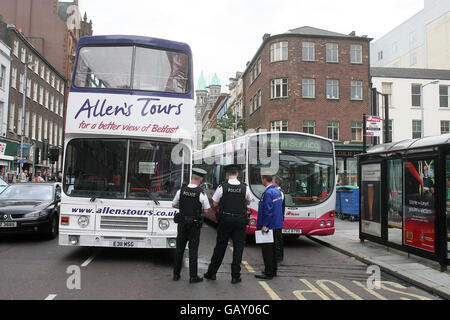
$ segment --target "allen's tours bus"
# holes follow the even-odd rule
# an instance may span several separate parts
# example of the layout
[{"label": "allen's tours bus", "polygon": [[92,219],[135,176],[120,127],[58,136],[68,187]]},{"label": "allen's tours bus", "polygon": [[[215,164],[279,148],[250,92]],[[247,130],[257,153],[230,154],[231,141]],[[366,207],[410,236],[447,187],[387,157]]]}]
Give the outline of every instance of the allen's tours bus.
[{"label": "allen's tours bus", "polygon": [[[218,186],[225,181],[224,165],[237,164],[240,168],[238,179],[250,186],[253,199],[248,207],[247,212],[249,219],[247,230],[248,235],[254,234],[256,227],[257,213],[259,200],[265,188],[261,183],[261,167],[269,167],[273,169],[272,173],[282,178],[283,182],[281,186],[285,194],[285,201],[286,207],[283,234],[292,237],[297,237],[301,235],[315,235],[324,236],[334,234],[334,218],[336,198],[335,183],[335,163],[334,146],[331,140],[308,134],[293,132],[268,132],[249,134],[223,143],[210,146],[202,150],[194,152],[194,165],[198,165],[208,172],[203,185],[210,198]],[[215,212],[211,212],[205,217],[216,222]]]},{"label": "allen's tours bus", "polygon": [[63,192],[61,204],[59,244],[69,246],[159,248],[175,248],[177,229],[172,219],[176,213],[171,204],[176,192],[190,178],[191,148],[194,125],[194,100],[192,74],[192,54],[188,44],[153,38],[132,36],[96,36],[81,38],[78,45],[67,110],[65,134],[65,150],[63,178]]}]

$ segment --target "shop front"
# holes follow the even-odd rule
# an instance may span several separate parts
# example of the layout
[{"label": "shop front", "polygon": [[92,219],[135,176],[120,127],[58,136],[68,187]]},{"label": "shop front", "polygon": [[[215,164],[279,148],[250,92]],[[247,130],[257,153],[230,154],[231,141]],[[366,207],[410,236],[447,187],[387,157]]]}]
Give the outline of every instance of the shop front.
[{"label": "shop front", "polygon": [[450,215],[450,134],[437,136],[403,141],[375,146],[368,150],[366,154],[359,155],[360,188],[360,239],[374,241],[413,254],[437,261],[445,271],[450,259],[449,245]]}]

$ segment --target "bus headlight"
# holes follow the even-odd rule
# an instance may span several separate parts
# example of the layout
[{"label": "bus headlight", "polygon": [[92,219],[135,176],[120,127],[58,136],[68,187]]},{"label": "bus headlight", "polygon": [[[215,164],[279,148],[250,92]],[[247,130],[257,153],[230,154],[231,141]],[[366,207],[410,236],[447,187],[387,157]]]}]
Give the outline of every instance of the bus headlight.
[{"label": "bus headlight", "polygon": [[159,219],[159,228],[162,230],[167,230],[169,228],[170,224],[170,223],[168,219]]},{"label": "bus headlight", "polygon": [[78,225],[82,228],[86,228],[89,224],[89,217],[85,216],[80,216],[78,219]]},{"label": "bus headlight", "polygon": [[320,223],[320,227],[324,227],[325,225],[325,221],[321,220]]},{"label": "bus headlight", "polygon": [[331,219],[330,221],[329,219],[326,224],[327,224],[327,227],[331,227],[332,223]]}]

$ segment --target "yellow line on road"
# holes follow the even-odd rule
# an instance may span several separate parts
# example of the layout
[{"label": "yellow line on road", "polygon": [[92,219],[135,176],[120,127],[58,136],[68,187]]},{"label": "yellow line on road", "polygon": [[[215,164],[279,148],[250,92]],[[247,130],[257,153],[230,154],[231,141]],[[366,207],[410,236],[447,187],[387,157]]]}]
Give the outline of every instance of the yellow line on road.
[{"label": "yellow line on road", "polygon": [[255,269],[254,271],[253,267],[251,267],[247,261],[242,261],[242,263],[250,273],[255,273]]},{"label": "yellow line on road", "polygon": [[270,287],[265,281],[258,281],[258,282],[265,290],[271,298],[273,300],[281,300],[281,299]]}]

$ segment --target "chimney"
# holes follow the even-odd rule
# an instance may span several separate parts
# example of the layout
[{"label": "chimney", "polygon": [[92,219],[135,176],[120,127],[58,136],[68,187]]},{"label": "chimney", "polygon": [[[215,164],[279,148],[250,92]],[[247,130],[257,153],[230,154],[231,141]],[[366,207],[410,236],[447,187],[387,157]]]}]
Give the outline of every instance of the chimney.
[{"label": "chimney", "polygon": [[356,35],[355,31],[353,31],[348,35],[355,37]]},{"label": "chimney", "polygon": [[267,33],[263,35],[263,40],[264,42],[267,38],[268,39],[271,35]]}]

